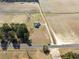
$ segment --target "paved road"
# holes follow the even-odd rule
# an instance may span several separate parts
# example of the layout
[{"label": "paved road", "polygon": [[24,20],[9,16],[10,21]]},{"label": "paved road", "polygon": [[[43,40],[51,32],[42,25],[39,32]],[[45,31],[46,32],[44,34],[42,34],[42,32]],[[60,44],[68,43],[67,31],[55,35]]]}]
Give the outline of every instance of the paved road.
[{"label": "paved road", "polygon": [[[67,44],[63,45],[53,45],[47,46],[52,49],[53,48],[79,48],[79,44]],[[28,45],[28,48],[43,48],[43,45],[34,45],[32,46],[29,47]]]},{"label": "paved road", "polygon": [[[79,48],[79,44],[68,44],[66,45],[49,45],[47,46],[51,49],[58,48],[56,49],[61,48]],[[43,48],[43,45],[35,45],[29,46],[26,44],[20,44],[20,48],[22,49],[33,48]],[[13,45],[11,43],[8,47],[8,48],[13,49]],[[1,49],[1,45],[0,47]]]}]

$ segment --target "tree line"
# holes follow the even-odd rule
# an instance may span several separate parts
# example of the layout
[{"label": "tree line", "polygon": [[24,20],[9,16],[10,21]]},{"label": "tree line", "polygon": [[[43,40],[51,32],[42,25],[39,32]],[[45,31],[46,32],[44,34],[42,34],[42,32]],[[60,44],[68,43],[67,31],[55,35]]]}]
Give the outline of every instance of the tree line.
[{"label": "tree line", "polygon": [[29,32],[27,28],[26,24],[21,23],[23,24],[16,23],[18,24],[11,23],[11,24],[4,23],[2,26],[1,28],[0,26],[0,40],[2,45],[1,45],[3,49],[7,48],[8,44],[12,43],[14,48],[20,48],[20,43],[27,43],[30,47],[31,45],[31,43],[29,39]]}]

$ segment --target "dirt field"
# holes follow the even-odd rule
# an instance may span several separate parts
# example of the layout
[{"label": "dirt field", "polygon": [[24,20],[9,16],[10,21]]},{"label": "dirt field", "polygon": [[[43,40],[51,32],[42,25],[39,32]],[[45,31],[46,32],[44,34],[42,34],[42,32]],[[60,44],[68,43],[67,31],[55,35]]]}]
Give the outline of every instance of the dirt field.
[{"label": "dirt field", "polygon": [[34,11],[38,11],[39,10],[37,5],[39,5],[37,3],[33,4],[35,3],[31,3],[23,2],[24,3],[20,2],[7,3],[3,2],[5,3],[0,2],[0,10],[1,14],[3,12],[11,12],[15,13],[16,12],[21,12],[19,13],[23,12],[27,12],[32,11],[30,12]]},{"label": "dirt field", "polygon": [[[47,31],[43,22],[43,20],[40,14],[37,3],[36,4],[30,3],[26,3],[22,4],[18,3],[4,3],[2,4],[1,2],[0,7],[1,8],[0,11],[1,11],[0,16],[0,25],[1,27],[3,23],[9,23],[7,24],[14,23],[25,23],[26,24],[28,29],[30,33],[30,38],[28,38],[32,40],[32,44],[38,44],[43,45],[41,44],[46,44],[50,43],[50,41]],[[34,23],[36,22],[40,22],[41,23],[41,27],[39,29],[35,29],[34,27]],[[6,9],[4,8],[7,7]]]},{"label": "dirt field", "polygon": [[78,32],[79,28],[79,25],[78,27],[79,21],[79,5],[78,0],[39,0],[41,7],[44,13],[49,24],[52,29],[52,31],[53,29],[56,35],[59,40],[57,40],[57,44],[79,44],[78,40],[79,42],[79,30]]},{"label": "dirt field", "polygon": [[[14,23],[25,23],[26,24],[28,29],[30,33],[30,35],[29,39],[33,40],[32,41],[32,45],[33,44],[41,45],[50,43],[49,37],[46,29],[41,16],[39,11],[37,3],[33,4],[34,3],[24,3],[18,2],[20,3],[0,3],[0,25],[1,27],[3,23],[9,23],[7,24]],[[9,50],[9,49],[6,51],[4,51],[0,50],[0,59],[41,59],[39,58],[44,59],[51,59],[51,57],[49,54],[48,56],[44,54],[42,50],[40,49],[34,49],[31,48],[22,50],[21,49],[19,50],[16,50],[12,49],[14,50]],[[34,27],[34,23],[36,22],[40,22],[41,23],[41,27],[39,29],[35,29]]]},{"label": "dirt field", "polygon": [[[79,25],[78,27],[79,23],[79,16],[78,18],[79,14],[74,14],[76,15],[69,15],[71,16],[70,19],[71,20],[64,20],[64,22],[68,24],[68,25],[75,33],[75,34],[79,36]],[[72,17],[72,18],[71,19],[71,17]]]},{"label": "dirt field", "polygon": [[[51,59],[51,56],[49,55],[45,55],[41,49],[28,49],[30,50],[26,49],[28,50],[25,49],[23,50],[10,50],[3,52],[0,50],[0,59],[41,59],[39,58],[44,59]],[[4,58],[4,56],[5,56],[5,57]]]},{"label": "dirt field", "polygon": [[[56,34],[56,36],[60,39],[58,40],[59,42],[57,43],[62,44],[79,44],[78,40],[79,42],[79,30],[78,32],[79,26],[78,27],[79,19],[78,21],[79,17],[78,16],[79,14],[70,15],[72,14],[68,15],[69,14],[63,15],[59,15],[49,14],[49,16],[47,16],[47,20],[51,27],[54,31]],[[52,17],[53,15],[53,19]]]},{"label": "dirt field", "polygon": [[39,1],[44,12],[49,12],[54,13],[52,12],[59,13],[66,12],[64,13],[69,12],[79,12],[79,2],[78,4],[79,0],[39,0]]},{"label": "dirt field", "polygon": [[[45,25],[43,25],[43,23],[40,13],[31,14],[31,18],[29,19],[28,20],[28,15],[23,13],[24,14],[20,13],[22,14],[18,13],[20,14],[0,14],[1,19],[0,20],[0,25],[2,25],[4,23],[9,23],[7,24],[14,23],[25,23],[27,26],[30,33],[30,39],[32,39],[33,44],[45,44],[50,43],[49,37],[47,31],[45,27]],[[35,29],[34,26],[35,21],[36,22],[40,22],[42,24],[40,28],[39,29]]]}]

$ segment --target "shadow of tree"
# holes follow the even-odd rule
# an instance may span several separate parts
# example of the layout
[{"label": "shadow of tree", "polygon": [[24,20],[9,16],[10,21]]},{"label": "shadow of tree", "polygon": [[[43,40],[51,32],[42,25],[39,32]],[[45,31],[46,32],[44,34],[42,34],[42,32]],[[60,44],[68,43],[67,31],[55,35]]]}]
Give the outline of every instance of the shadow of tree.
[{"label": "shadow of tree", "polygon": [[14,49],[20,49],[20,41],[19,43],[16,39],[12,41],[12,42]]},{"label": "shadow of tree", "polygon": [[7,50],[8,46],[8,42],[4,40],[2,40],[1,43],[1,47],[5,52]]}]

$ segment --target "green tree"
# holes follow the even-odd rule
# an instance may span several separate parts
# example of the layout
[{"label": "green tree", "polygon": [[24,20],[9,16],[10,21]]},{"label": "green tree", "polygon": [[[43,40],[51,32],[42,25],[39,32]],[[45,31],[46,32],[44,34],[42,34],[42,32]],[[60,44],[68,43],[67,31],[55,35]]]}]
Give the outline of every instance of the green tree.
[{"label": "green tree", "polygon": [[16,24],[15,25],[15,33],[19,27],[20,24],[18,23]]},{"label": "green tree", "polygon": [[0,40],[4,39],[3,38],[3,34],[4,33],[0,32]]},{"label": "green tree", "polygon": [[6,23],[4,23],[2,27],[2,31],[5,32],[9,32],[11,30],[10,26]]},{"label": "green tree", "polygon": [[15,25],[16,24],[12,23],[9,25],[11,26],[11,30],[15,31]]},{"label": "green tree", "polygon": [[24,33],[27,33],[26,37],[27,36],[29,36],[29,33],[25,24],[20,24],[17,30],[18,37],[23,38],[24,38]]},{"label": "green tree", "polygon": [[0,28],[0,40],[4,39],[3,38],[3,33],[2,30],[1,32],[2,28]]},{"label": "green tree", "polygon": [[15,38],[15,32],[13,31],[9,31],[9,35],[13,38]]},{"label": "green tree", "polygon": [[43,48],[43,50],[45,54],[49,54],[50,52],[48,46],[44,45]]}]

